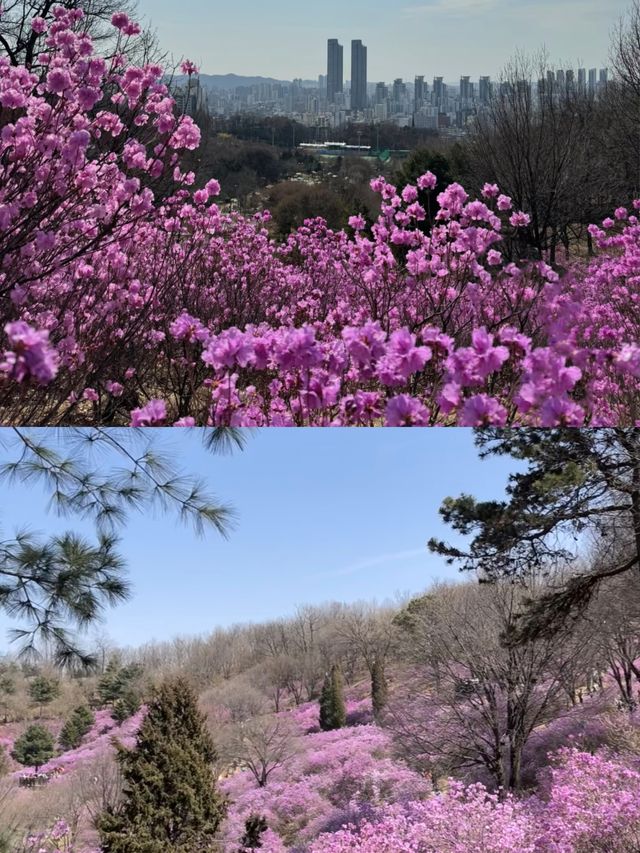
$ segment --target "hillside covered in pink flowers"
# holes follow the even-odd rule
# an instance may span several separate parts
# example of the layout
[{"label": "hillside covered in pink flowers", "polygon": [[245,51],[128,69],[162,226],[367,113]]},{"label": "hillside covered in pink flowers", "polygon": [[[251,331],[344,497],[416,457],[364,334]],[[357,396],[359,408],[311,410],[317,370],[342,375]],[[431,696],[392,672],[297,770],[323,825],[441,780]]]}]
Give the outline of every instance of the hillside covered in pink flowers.
[{"label": "hillside covered in pink flowers", "polygon": [[[113,55],[101,56],[83,25],[83,10],[58,6],[49,18],[35,17],[29,24],[38,52],[27,68],[0,55],[0,290],[2,317],[0,410],[3,423],[55,424],[288,426],[327,425],[598,426],[635,423],[640,372],[639,325],[640,200],[630,195],[588,228],[588,245],[563,258],[528,251],[538,231],[535,211],[520,210],[498,184],[487,181],[474,198],[457,181],[441,187],[430,170],[402,188],[383,175],[370,182],[380,201],[376,219],[354,214],[345,230],[331,230],[321,218],[311,218],[280,242],[271,235],[267,210],[248,216],[227,212],[217,202],[220,182],[187,167],[185,158],[198,148],[202,132],[190,116],[178,114],[161,64],[135,65],[128,56],[141,28],[122,12],[112,17],[117,43]],[[181,69],[189,81],[198,69],[187,61]]]},{"label": "hillside covered in pink flowers", "polygon": [[[331,732],[319,731],[316,702],[280,714],[295,729],[298,740],[295,753],[273,772],[266,787],[259,787],[250,770],[237,770],[219,784],[229,801],[229,812],[221,832],[220,853],[236,853],[246,819],[257,812],[265,817],[268,827],[261,840],[264,853],[390,853],[401,850],[410,853],[465,853],[478,849],[492,853],[576,853],[602,851],[629,853],[640,844],[640,756],[638,752],[640,721],[615,708],[610,686],[604,696],[596,695],[537,733],[529,760],[538,780],[525,794],[503,796],[481,782],[427,778],[398,759],[390,735],[372,721],[369,700],[349,700],[346,728]],[[54,787],[63,796],[84,764],[95,764],[109,752],[113,735],[131,747],[140,715],[117,727],[102,713],[81,748],[65,753],[42,769],[44,773],[63,769],[51,779],[48,797]],[[93,853],[91,833],[77,826],[68,812],[45,830],[33,833],[26,849],[31,853],[60,850]],[[0,726],[3,744],[9,746],[13,735]],[[43,796],[42,790],[22,793],[27,809],[29,797]],[[623,733],[627,741],[624,749],[612,747]]]}]

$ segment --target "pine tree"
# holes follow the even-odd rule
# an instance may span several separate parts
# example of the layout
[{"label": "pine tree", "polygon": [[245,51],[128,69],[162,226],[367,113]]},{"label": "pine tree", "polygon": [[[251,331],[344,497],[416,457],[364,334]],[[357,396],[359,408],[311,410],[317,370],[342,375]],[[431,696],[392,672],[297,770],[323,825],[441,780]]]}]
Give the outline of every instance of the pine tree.
[{"label": "pine tree", "polygon": [[16,683],[10,672],[5,672],[0,675],[0,704],[3,708],[4,724],[8,722],[9,699],[16,693]]},{"label": "pine tree", "polygon": [[376,658],[373,664],[371,675],[371,693],[373,713],[376,721],[380,720],[383,711],[388,701],[388,684],[386,678],[384,663],[382,659]]},{"label": "pine tree", "polygon": [[83,738],[91,728],[95,721],[93,713],[85,706],[81,706],[73,710],[73,711],[61,730],[59,737],[59,744],[64,750],[73,749],[79,746]]},{"label": "pine tree", "polygon": [[247,819],[245,823],[245,832],[241,840],[241,846],[238,853],[243,853],[262,848],[262,836],[268,830],[268,825],[265,817],[257,814],[252,814]]},{"label": "pine tree", "polygon": [[25,766],[33,767],[37,773],[39,768],[53,757],[55,753],[55,742],[52,734],[44,727],[40,725],[32,725],[15,741],[11,756],[19,763]]},{"label": "pine tree", "polygon": [[59,681],[42,676],[37,676],[29,686],[29,695],[34,704],[39,705],[39,716],[42,718],[44,706],[49,704],[60,695],[60,685]]},{"label": "pine tree", "polygon": [[111,711],[112,716],[118,723],[122,723],[136,713],[139,709],[141,705],[141,700],[138,693],[134,689],[129,689],[123,693],[123,695],[114,702]]},{"label": "pine tree", "polygon": [[346,713],[342,675],[340,669],[337,665],[333,665],[325,677],[320,700],[320,726],[323,731],[335,730],[344,727],[346,723]]},{"label": "pine tree", "polygon": [[203,715],[198,711],[196,695],[183,679],[176,679],[163,684],[149,703],[148,711],[137,736],[136,746],[130,751],[118,746],[118,761],[122,772],[124,785],[122,804],[115,810],[106,812],[98,819],[102,853],[206,853],[215,849],[214,837],[225,812],[225,804],[215,787],[212,765],[217,755]]},{"label": "pine tree", "polygon": [[111,705],[113,709],[113,717],[121,723],[138,710],[142,702],[142,688],[140,683],[143,675],[143,669],[138,663],[123,667],[115,657],[109,663],[99,682],[97,690],[102,705]]}]

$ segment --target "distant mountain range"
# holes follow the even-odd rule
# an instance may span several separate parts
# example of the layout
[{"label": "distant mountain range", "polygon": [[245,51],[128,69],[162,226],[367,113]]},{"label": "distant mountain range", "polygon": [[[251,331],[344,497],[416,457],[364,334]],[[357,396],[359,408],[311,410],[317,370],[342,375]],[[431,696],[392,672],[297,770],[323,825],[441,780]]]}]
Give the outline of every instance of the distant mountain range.
[{"label": "distant mountain range", "polygon": [[[257,76],[245,76],[233,74],[217,75],[199,74],[201,85],[208,89],[232,90],[238,87],[250,87],[255,85],[268,84],[288,84],[293,81],[279,80],[274,78]],[[302,82],[304,86],[317,86],[317,81],[303,80]],[[177,77],[178,82],[182,79]]]}]

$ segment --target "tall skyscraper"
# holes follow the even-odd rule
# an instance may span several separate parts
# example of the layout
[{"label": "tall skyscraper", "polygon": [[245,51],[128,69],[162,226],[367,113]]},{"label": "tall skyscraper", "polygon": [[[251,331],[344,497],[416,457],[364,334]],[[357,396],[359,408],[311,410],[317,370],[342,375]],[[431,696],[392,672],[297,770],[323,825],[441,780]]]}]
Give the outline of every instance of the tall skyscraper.
[{"label": "tall skyscraper", "polygon": [[361,40],[352,40],[352,47],[351,76],[351,109],[359,111],[366,109],[367,105],[367,48],[363,45]]},{"label": "tall skyscraper", "polygon": [[379,82],[376,86],[376,91],[375,100],[376,104],[381,104],[387,101],[388,95],[388,90],[387,85],[383,82]]},{"label": "tall skyscraper", "polygon": [[595,95],[597,87],[597,68],[589,69],[588,78],[588,86],[590,95]]},{"label": "tall skyscraper", "polygon": [[414,100],[416,109],[420,107],[424,101],[426,93],[425,88],[424,75],[420,76],[416,76],[414,84]]},{"label": "tall skyscraper", "polygon": [[587,72],[585,68],[578,68],[578,89],[581,94],[585,93],[587,89]]},{"label": "tall skyscraper", "polygon": [[491,93],[492,89],[491,78],[488,76],[481,76],[479,83],[479,99],[482,104],[488,104],[491,98]]},{"label": "tall skyscraper", "polygon": [[444,108],[444,102],[446,98],[446,84],[443,83],[443,77],[434,77],[432,95],[432,104],[440,109]]},{"label": "tall skyscraper", "polygon": [[327,99],[329,103],[335,103],[337,93],[342,93],[344,89],[343,60],[343,46],[339,44],[338,39],[328,39],[327,85]]}]

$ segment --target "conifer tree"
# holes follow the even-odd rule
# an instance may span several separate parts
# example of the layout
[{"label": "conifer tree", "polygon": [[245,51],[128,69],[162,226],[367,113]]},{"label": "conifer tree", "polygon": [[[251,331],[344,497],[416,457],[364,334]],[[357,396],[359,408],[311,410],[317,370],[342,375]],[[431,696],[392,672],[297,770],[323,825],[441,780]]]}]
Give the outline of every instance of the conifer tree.
[{"label": "conifer tree", "polygon": [[373,664],[371,675],[371,693],[373,713],[376,721],[379,721],[382,713],[388,701],[388,684],[386,678],[384,663],[381,658],[376,658]]},{"label": "conifer tree", "polygon": [[215,787],[212,765],[217,755],[203,716],[198,709],[196,695],[184,679],[177,679],[165,683],[154,694],[132,750],[118,746],[118,761],[123,775],[123,800],[119,807],[104,813],[98,820],[102,853],[205,853],[215,850],[215,835],[225,812],[225,804]]},{"label": "conifer tree", "polygon": [[39,705],[39,716],[42,717],[45,705],[49,704],[60,695],[60,685],[59,681],[42,676],[37,676],[29,686],[29,695],[34,704]]},{"label": "conifer tree", "polygon": [[241,846],[238,853],[246,853],[263,847],[262,838],[263,834],[267,831],[268,825],[265,817],[257,814],[252,814],[247,819],[245,823],[245,832],[241,840]]},{"label": "conifer tree", "polygon": [[64,749],[73,749],[79,746],[83,738],[91,728],[95,721],[93,713],[85,706],[80,706],[73,710],[70,716],[65,723],[59,735],[59,744]]},{"label": "conifer tree", "polygon": [[118,723],[122,723],[136,713],[139,709],[142,703],[139,695],[134,689],[129,689],[118,699],[113,704],[111,712],[112,716]]},{"label": "conifer tree", "polygon": [[11,672],[5,672],[0,675],[0,705],[3,710],[4,723],[6,724],[8,721],[9,699],[16,694],[16,684]]},{"label": "conifer tree", "polygon": [[46,728],[40,725],[32,725],[15,741],[11,756],[19,763],[25,766],[33,767],[37,773],[40,767],[52,758],[55,753],[55,744],[53,736]]},{"label": "conifer tree", "polygon": [[344,727],[346,723],[346,713],[342,675],[339,666],[334,664],[326,675],[323,685],[320,700],[320,726],[323,731],[329,731]]}]

